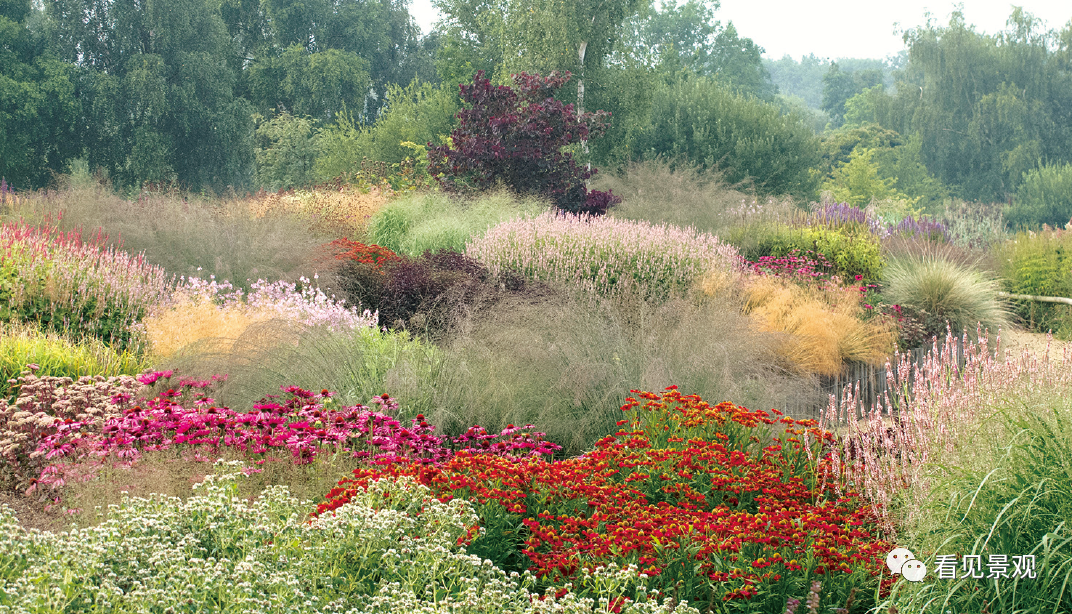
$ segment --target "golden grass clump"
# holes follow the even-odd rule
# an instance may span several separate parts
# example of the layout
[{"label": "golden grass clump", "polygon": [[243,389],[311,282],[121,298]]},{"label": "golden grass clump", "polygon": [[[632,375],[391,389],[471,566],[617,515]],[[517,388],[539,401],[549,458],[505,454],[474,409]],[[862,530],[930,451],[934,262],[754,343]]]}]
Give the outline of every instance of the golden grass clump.
[{"label": "golden grass clump", "polygon": [[331,233],[341,230],[350,238],[363,235],[369,219],[396,195],[389,186],[373,186],[367,192],[354,188],[305,190],[288,193],[261,193],[244,200],[246,207],[252,216],[259,219],[271,214],[282,213],[295,215],[308,222],[313,230]]},{"label": "golden grass clump", "polygon": [[[143,322],[150,341],[153,354],[158,360],[172,358],[179,350],[197,343],[197,352],[224,353],[233,351],[235,345],[251,326],[279,318],[278,314],[266,308],[257,309],[243,304],[233,304],[221,307],[205,296],[194,296],[178,293],[171,304],[149,315]],[[273,339],[265,342],[276,342],[281,339]]]},{"label": "golden grass clump", "polygon": [[752,277],[745,285],[745,310],[759,329],[768,332],[785,333],[787,336],[779,348],[779,354],[801,372],[818,375],[833,376],[841,372],[846,362],[857,361],[874,365],[881,364],[895,348],[896,334],[891,324],[880,320],[862,321],[859,316],[862,309],[859,294],[853,287],[839,290],[810,290],[767,277]]}]

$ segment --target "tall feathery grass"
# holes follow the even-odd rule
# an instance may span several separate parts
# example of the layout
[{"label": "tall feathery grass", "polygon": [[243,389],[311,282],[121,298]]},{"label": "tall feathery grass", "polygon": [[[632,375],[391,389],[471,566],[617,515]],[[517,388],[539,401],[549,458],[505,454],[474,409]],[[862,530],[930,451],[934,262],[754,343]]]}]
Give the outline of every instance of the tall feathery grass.
[{"label": "tall feathery grass", "polygon": [[680,162],[673,170],[667,159],[657,159],[630,163],[619,173],[599,173],[592,180],[592,189],[611,190],[624,200],[607,214],[617,219],[649,222],[653,224],[667,224],[723,236],[735,225],[755,221],[758,216],[768,220],[790,218],[795,208],[789,200],[767,199],[761,202],[754,197],[725,184],[720,173],[711,169],[701,170],[695,165]]},{"label": "tall feathery grass", "polygon": [[248,204],[239,199],[211,200],[194,195],[152,192],[142,193],[136,200],[126,200],[100,185],[71,181],[68,186],[56,191],[42,192],[24,200],[18,215],[33,223],[56,218],[59,231],[100,231],[107,247],[143,254],[147,262],[163,268],[168,275],[227,279],[248,292],[252,281],[259,279],[280,279],[295,283],[301,275],[310,276],[319,273],[326,287],[335,287],[330,278],[332,266],[317,266],[323,253],[323,244],[342,235],[344,230],[325,234],[314,232],[300,216],[292,212],[274,210],[259,218],[250,213]]},{"label": "tall feathery grass", "polygon": [[309,229],[319,234],[341,236],[356,240],[364,237],[370,219],[397,196],[389,187],[380,185],[363,190],[348,186],[336,188],[324,187],[312,190],[303,190],[286,193],[260,193],[239,199],[224,208],[229,211],[241,211],[244,207],[256,219],[269,218],[280,214],[294,216],[303,221]]},{"label": "tall feathery grass", "polygon": [[630,301],[571,293],[552,292],[543,296],[521,295],[506,298],[463,321],[447,352],[441,381],[435,383],[436,403],[427,418],[452,436],[476,423],[493,430],[511,424],[536,424],[570,456],[587,451],[621,419],[620,409],[629,390],[664,388],[673,384],[711,399],[731,399],[750,407],[777,407],[797,412],[819,401],[811,378],[786,373],[775,365],[776,337],[752,329],[733,296],[716,297],[698,304],[682,298],[657,303],[635,299]]}]

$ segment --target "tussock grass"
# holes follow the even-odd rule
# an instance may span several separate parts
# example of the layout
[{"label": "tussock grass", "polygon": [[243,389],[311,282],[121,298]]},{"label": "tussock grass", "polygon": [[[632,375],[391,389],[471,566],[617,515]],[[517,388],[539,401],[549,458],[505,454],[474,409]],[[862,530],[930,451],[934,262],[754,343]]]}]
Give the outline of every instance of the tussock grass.
[{"label": "tussock grass", "polygon": [[1010,313],[998,296],[999,286],[997,281],[986,277],[981,271],[945,258],[940,254],[923,254],[923,255],[894,257],[890,259],[884,271],[883,299],[890,304],[897,304],[923,310],[948,322],[954,331],[975,331],[978,324],[991,330],[1007,327],[1010,321]]},{"label": "tussock grass", "polygon": [[883,320],[863,320],[860,294],[854,287],[837,290],[812,290],[767,277],[752,277],[746,282],[745,291],[747,298],[745,309],[760,330],[786,334],[777,351],[794,369],[816,375],[834,376],[842,372],[847,362],[857,361],[880,366],[896,347],[896,335],[891,325]]},{"label": "tussock grass", "polygon": [[553,207],[550,202],[531,196],[519,197],[504,189],[497,189],[468,199],[451,196],[440,192],[416,192],[397,198],[371,218],[368,225],[367,242],[385,247],[397,253],[416,257],[428,250],[435,251],[446,249],[463,252],[467,241],[481,237],[491,227],[508,220],[534,216]]}]

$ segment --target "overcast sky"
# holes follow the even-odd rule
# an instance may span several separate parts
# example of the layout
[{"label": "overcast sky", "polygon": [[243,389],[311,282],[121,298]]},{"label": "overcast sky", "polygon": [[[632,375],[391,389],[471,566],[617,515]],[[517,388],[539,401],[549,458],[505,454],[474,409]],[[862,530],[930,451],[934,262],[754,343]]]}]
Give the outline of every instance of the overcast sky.
[{"label": "overcast sky", "polygon": [[[924,24],[928,10],[945,26],[955,5],[951,2],[927,0],[723,0],[715,18],[724,23],[732,20],[740,36],[750,38],[766,50],[765,57],[777,60],[787,53],[796,58],[812,53],[820,57],[883,58],[904,49],[900,31]],[[1014,4],[1005,0],[966,0],[963,4],[965,19],[979,31],[993,33],[1003,29]],[[1061,29],[1072,17],[1072,0],[1022,0],[1015,3],[1045,22],[1048,28]],[[426,34],[440,16],[429,0],[412,0],[410,11]]]}]

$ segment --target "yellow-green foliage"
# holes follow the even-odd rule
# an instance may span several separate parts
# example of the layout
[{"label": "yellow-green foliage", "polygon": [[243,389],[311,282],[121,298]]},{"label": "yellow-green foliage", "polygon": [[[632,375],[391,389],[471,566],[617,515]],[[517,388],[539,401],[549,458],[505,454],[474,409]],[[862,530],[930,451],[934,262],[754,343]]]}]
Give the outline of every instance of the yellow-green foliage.
[{"label": "yellow-green foliage", "polygon": [[69,377],[76,380],[82,376],[137,375],[152,365],[147,359],[140,360],[128,352],[117,353],[96,339],[89,338],[77,344],[59,335],[43,333],[33,325],[0,323],[0,395],[10,398],[13,393],[9,380],[15,379],[29,363],[40,366],[35,375],[44,376]]},{"label": "yellow-green foliage", "polygon": [[858,206],[866,205],[874,200],[896,199],[901,197],[893,187],[894,181],[880,176],[878,165],[873,161],[874,149],[857,147],[853,151],[848,162],[841,163],[832,173],[832,177],[823,184],[823,189],[831,192],[835,201]]},{"label": "yellow-green foliage", "polygon": [[804,256],[810,251],[820,254],[834,266],[834,270],[844,282],[853,283],[858,275],[862,276],[861,283],[868,283],[878,280],[882,275],[883,261],[879,243],[865,228],[853,229],[846,227],[796,227],[777,226],[759,239],[760,243],[752,248],[746,256],[749,260],[756,261],[758,256],[769,255],[778,258],[786,256],[797,249]]},{"label": "yellow-green foliage", "polygon": [[[236,343],[251,326],[271,320],[279,315],[266,309],[255,309],[239,304],[220,307],[207,298],[178,294],[170,306],[159,309],[144,320],[144,325],[150,341],[153,355],[159,360],[169,359],[184,348],[196,344],[197,352],[222,353],[233,351]],[[279,334],[263,340],[267,344],[276,343],[284,338],[285,328],[281,325],[275,328]]]},{"label": "yellow-green foliage", "polygon": [[380,185],[364,190],[354,188],[305,190],[287,194],[263,193],[246,200],[246,207],[255,218],[262,218],[273,213],[284,213],[293,214],[307,222],[312,230],[332,235],[343,235],[355,240],[363,234],[370,218],[395,197],[390,187]]},{"label": "yellow-green foliage", "polygon": [[[1049,230],[1041,232],[1020,232],[1000,249],[1001,272],[1005,289],[1013,293],[1045,296],[1072,297],[1072,230]],[[1072,338],[1072,306],[1059,304],[1024,301],[1016,301],[1015,312],[1027,321],[1032,328],[1043,332],[1051,330],[1060,338]]]},{"label": "yellow-green foliage", "polygon": [[551,208],[551,204],[536,197],[518,197],[504,189],[484,193],[470,201],[459,200],[442,193],[411,193],[394,200],[373,216],[368,225],[367,242],[385,247],[397,253],[417,257],[427,250],[451,249],[460,252],[465,250],[466,243],[475,238],[483,237],[489,228],[506,221],[524,217],[532,217]]},{"label": "yellow-green foliage", "polygon": [[[781,355],[797,369],[805,373],[821,375],[837,375],[847,361],[857,361],[880,365],[895,348],[896,334],[889,323],[880,319],[863,320],[859,291],[852,287],[836,290],[809,289],[768,277],[753,277],[746,280],[745,289],[746,300],[745,309],[760,330],[787,334],[779,349]],[[713,292],[721,285],[716,278],[707,283],[704,291]]]}]

